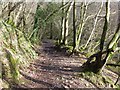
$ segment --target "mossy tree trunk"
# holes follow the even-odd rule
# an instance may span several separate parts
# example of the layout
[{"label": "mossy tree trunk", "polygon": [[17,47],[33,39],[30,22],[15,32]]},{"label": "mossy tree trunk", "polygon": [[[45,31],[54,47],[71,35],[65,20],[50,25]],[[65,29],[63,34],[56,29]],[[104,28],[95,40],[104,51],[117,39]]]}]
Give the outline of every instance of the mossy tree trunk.
[{"label": "mossy tree trunk", "polygon": [[[120,7],[118,3],[118,13],[119,11],[118,18],[118,23],[117,28],[112,38],[107,46],[106,50],[104,52],[103,48],[105,40],[105,37],[107,32],[109,20],[110,8],[110,0],[108,0],[106,3],[106,11],[105,22],[102,35],[101,38],[100,47],[100,51],[90,56],[87,62],[82,65],[85,65],[86,67],[86,69],[90,71],[91,70],[93,72],[98,73],[98,72],[100,73],[104,68],[107,62],[110,57],[110,56],[112,53],[113,52],[117,51],[118,47],[116,47],[117,42],[118,43],[120,36],[120,16],[119,18],[120,12]],[[95,57],[95,61],[92,62],[92,61]],[[104,59],[103,57],[102,59],[103,55],[105,55]]]},{"label": "mossy tree trunk", "polygon": [[[90,69],[92,71],[96,73],[100,72],[105,64],[107,59],[109,55],[109,53],[113,52],[112,51],[111,48],[107,48],[107,50],[105,51],[103,51],[105,40],[106,35],[108,28],[109,21],[110,15],[110,0],[107,0],[106,5],[106,10],[105,21],[102,34],[101,36],[100,45],[100,51],[95,54],[91,55],[86,63],[82,64],[85,65],[88,70]],[[102,59],[102,57],[105,53],[106,55],[104,59]],[[93,60],[95,61],[92,61]]]},{"label": "mossy tree trunk", "polygon": [[[118,42],[120,38],[120,3],[119,5],[120,1],[118,4],[118,23],[117,28],[114,35],[113,36],[107,47],[107,50],[112,50],[113,52],[117,51],[118,47],[116,45]],[[111,54],[111,52],[107,52],[105,59],[104,58],[102,67],[103,69],[106,64]]]},{"label": "mossy tree trunk", "polygon": [[107,46],[107,51],[106,49],[107,52],[105,57],[102,62],[101,66],[101,70],[103,70],[104,66],[105,66],[109,58],[112,53],[110,52],[114,52],[118,50],[117,49],[116,44],[118,43],[120,36],[120,7],[118,3],[118,23],[117,28],[112,38]]},{"label": "mossy tree trunk", "polygon": [[[80,46],[81,38],[83,31],[86,21],[86,17],[88,5],[89,3],[82,2],[80,8],[80,22],[78,28],[79,29],[75,29],[77,28],[75,24],[76,23],[76,19],[75,19],[77,15],[76,14],[76,9],[74,5],[73,6],[73,52],[72,53],[80,52],[79,51]],[[75,3],[75,0],[74,1]]]}]

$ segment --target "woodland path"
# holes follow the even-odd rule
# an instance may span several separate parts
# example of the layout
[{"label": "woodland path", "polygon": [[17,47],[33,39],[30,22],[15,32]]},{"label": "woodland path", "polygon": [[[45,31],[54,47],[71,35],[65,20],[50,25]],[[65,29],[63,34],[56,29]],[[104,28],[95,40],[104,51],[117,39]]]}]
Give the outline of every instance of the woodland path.
[{"label": "woodland path", "polygon": [[24,75],[22,72],[22,74],[24,77],[25,83],[21,85],[23,86],[21,87],[28,88],[50,88],[54,89],[61,88],[93,88],[99,89],[95,84],[85,79],[78,76],[78,75],[82,70],[81,66],[83,62],[85,62],[86,58],[82,55],[78,57],[79,56],[75,56],[69,57],[65,55],[64,51],[59,51],[59,52],[55,49],[52,41],[50,40],[44,40],[39,50],[39,58],[35,61],[31,63],[29,67],[28,67],[26,71],[24,71]]}]

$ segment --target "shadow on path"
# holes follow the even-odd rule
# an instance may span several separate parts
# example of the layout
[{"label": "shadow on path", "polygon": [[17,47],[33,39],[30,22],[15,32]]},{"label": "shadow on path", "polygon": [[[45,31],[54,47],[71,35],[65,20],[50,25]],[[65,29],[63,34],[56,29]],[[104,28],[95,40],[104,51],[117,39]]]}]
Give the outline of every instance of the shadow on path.
[{"label": "shadow on path", "polygon": [[[66,89],[61,85],[62,86],[58,85],[50,84],[50,83],[42,81],[38,79],[36,79],[25,74],[21,72],[19,73],[22,75],[27,79],[39,84],[41,84],[45,86],[47,86],[47,88],[58,89],[60,88],[64,90]],[[57,86],[58,86],[58,87],[57,88]]]},{"label": "shadow on path", "polygon": [[[21,76],[22,75],[27,79],[35,83],[32,83],[34,86],[36,82],[37,84],[41,84],[38,86],[44,86],[50,88],[56,88],[56,89],[57,90],[57,88],[63,88],[63,89],[67,87],[65,85],[71,86],[69,88],[86,88],[85,84],[87,83],[88,84],[92,87],[96,87],[94,88],[99,89],[94,83],[86,79],[83,81],[79,79],[81,77],[77,77],[77,79],[75,73],[79,73],[83,71],[83,68],[81,66],[81,62],[86,60],[87,59],[81,56],[79,57],[70,57],[66,56],[65,52],[63,51],[58,52],[53,46],[53,43],[52,43],[48,41],[44,41],[44,44],[43,42],[42,47],[40,52],[39,59],[35,61],[37,62],[32,63],[29,69],[31,71],[27,76],[27,73],[23,74],[25,73],[21,72]],[[32,71],[36,71],[35,72],[36,76],[34,74],[32,78],[29,74],[31,74]]]},{"label": "shadow on path", "polygon": [[33,65],[37,66],[41,67],[40,68],[44,70],[44,69],[47,70],[55,71],[59,71],[62,72],[60,71],[69,72],[82,72],[83,70],[83,68],[81,67],[68,66],[64,66],[54,65],[49,65],[37,64],[39,65],[35,64]]}]

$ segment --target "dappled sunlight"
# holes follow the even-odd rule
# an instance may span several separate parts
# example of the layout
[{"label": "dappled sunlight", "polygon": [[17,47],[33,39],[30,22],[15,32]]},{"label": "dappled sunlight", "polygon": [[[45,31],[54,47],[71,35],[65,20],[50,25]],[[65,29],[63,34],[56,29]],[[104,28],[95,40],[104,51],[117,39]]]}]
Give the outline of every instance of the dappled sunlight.
[{"label": "dappled sunlight", "polygon": [[71,0],[66,2],[63,0],[60,2],[43,2],[27,2],[22,1],[18,2],[10,2],[2,0],[0,3],[0,89],[9,88],[7,89],[17,88],[21,89],[25,88],[27,89],[31,88],[52,89],[77,89],[82,88],[101,90],[101,88],[105,88],[105,89],[109,88],[113,89],[116,88],[120,89],[120,39],[120,2],[113,2],[110,0],[106,0],[106,2],[96,2],[98,1],[90,2],[92,1],[86,2],[78,2],[75,0]]}]

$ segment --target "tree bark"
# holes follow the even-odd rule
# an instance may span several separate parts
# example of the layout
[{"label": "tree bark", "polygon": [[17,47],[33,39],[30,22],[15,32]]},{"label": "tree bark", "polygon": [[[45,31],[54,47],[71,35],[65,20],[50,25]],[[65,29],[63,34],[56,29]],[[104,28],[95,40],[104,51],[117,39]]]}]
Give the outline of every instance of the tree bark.
[{"label": "tree bark", "polygon": [[94,35],[94,32],[96,28],[96,26],[98,22],[98,17],[100,14],[102,10],[103,6],[103,2],[102,1],[99,11],[96,13],[94,21],[94,25],[91,33],[84,47],[84,49],[85,49]]},{"label": "tree bark", "polygon": [[52,28],[53,24],[51,21],[50,28],[50,39],[54,38],[53,37],[53,26]]},{"label": "tree bark", "polygon": [[74,0],[73,7],[73,51],[71,52],[74,52],[76,48],[77,35],[76,30],[76,24],[75,26],[76,21],[75,8],[75,0]]},{"label": "tree bark", "polygon": [[[91,55],[88,61],[84,64],[82,65],[84,65],[88,68],[86,69],[92,69],[90,70],[96,73],[97,73],[101,72],[104,67],[105,64],[106,66],[106,62],[109,56],[109,52],[110,53],[114,51],[110,48],[109,48],[105,51],[103,51],[103,48],[105,40],[106,35],[108,28],[109,21],[110,15],[110,0],[107,0],[106,5],[106,12],[105,21],[102,34],[101,36],[100,45],[100,51],[95,54]],[[105,54],[105,58],[103,60],[102,58],[103,54]],[[92,61],[95,57],[95,61],[92,62]]]},{"label": "tree bark", "polygon": [[67,45],[68,41],[68,37],[69,25],[69,14],[72,8],[73,2],[69,2],[71,3],[68,5],[66,12],[65,10],[64,24],[63,27],[64,25],[63,29],[64,27],[64,33],[63,44],[66,45]]},{"label": "tree bark", "polygon": [[78,30],[77,34],[78,32],[77,39],[76,49],[78,52],[80,44],[81,40],[81,38],[83,31],[85,23],[86,15],[86,13],[88,6],[87,4],[83,2],[81,8],[81,20]]}]

